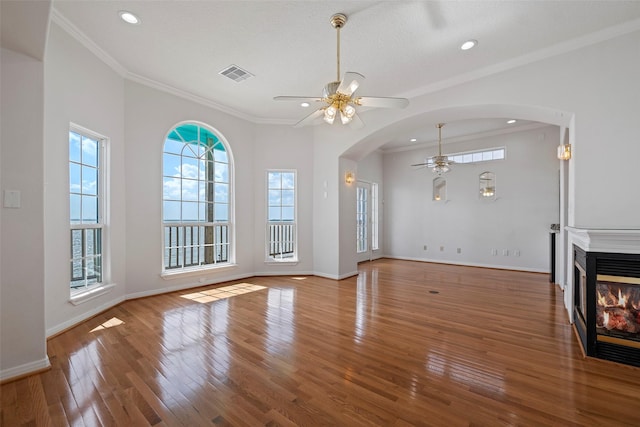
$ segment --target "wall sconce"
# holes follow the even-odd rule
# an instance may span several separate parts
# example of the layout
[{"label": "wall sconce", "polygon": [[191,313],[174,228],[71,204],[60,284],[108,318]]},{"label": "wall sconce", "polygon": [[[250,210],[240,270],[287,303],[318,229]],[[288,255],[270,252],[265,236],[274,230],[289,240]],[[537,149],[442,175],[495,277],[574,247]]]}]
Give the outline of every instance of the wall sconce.
[{"label": "wall sconce", "polygon": [[348,171],[345,175],[345,180],[346,184],[350,185],[351,184],[355,181],[355,176],[353,172]]},{"label": "wall sconce", "polygon": [[562,144],[558,146],[557,151],[557,156],[559,160],[570,160],[572,156],[571,148],[571,144]]}]

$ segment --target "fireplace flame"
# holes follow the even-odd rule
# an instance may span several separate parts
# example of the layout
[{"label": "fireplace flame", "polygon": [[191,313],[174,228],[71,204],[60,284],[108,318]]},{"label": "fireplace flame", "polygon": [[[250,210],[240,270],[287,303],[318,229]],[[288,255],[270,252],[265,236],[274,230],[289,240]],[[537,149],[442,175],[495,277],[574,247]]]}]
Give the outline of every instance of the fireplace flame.
[{"label": "fireplace flame", "polygon": [[627,302],[627,296],[622,294],[621,290],[619,288],[618,293],[618,305],[621,307],[625,307]]}]

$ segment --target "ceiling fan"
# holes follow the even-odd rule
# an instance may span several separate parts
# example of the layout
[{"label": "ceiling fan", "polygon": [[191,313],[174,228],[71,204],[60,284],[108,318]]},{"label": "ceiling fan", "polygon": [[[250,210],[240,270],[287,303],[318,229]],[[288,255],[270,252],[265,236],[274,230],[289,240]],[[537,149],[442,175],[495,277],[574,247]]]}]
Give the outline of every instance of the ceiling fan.
[{"label": "ceiling fan", "polygon": [[359,85],[359,81],[365,77],[357,72],[346,72],[340,81],[340,30],[348,20],[346,15],[339,13],[333,15],[330,20],[331,24],[337,31],[337,75],[336,80],[327,84],[323,89],[321,97],[277,96],[273,100],[282,101],[294,101],[308,103],[320,102],[325,104],[298,122],[294,127],[300,127],[311,124],[317,119],[321,117],[329,124],[333,124],[338,115],[342,124],[348,124],[353,128],[359,128],[365,125],[355,111],[357,106],[384,108],[405,108],[409,103],[408,99],[403,98],[381,97],[353,96]]},{"label": "ceiling fan", "polygon": [[415,164],[410,166],[426,166],[432,168],[432,172],[436,173],[439,176],[451,170],[450,166],[455,162],[449,159],[446,155],[442,156],[441,143],[441,130],[443,126],[444,128],[445,123],[439,123],[435,126],[438,128],[438,155],[428,158],[425,163]]}]

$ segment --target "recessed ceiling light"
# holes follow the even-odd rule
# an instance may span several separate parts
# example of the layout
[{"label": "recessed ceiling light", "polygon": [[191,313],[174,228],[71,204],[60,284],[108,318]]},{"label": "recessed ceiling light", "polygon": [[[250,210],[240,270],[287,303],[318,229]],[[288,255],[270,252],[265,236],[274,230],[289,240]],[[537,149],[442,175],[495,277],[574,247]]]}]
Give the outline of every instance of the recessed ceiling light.
[{"label": "recessed ceiling light", "polygon": [[139,18],[134,14],[128,11],[122,10],[118,12],[118,13],[121,19],[126,22],[130,24],[138,24],[141,22]]},{"label": "recessed ceiling light", "polygon": [[516,121],[515,119],[511,119],[507,121],[508,124],[512,124],[517,122]]},{"label": "recessed ceiling light", "polygon": [[412,138],[411,137],[410,142],[415,142],[418,140],[416,138]]},{"label": "recessed ceiling light", "polygon": [[477,40],[471,40],[465,41],[460,47],[461,50],[467,50],[471,49],[476,46],[477,46],[478,43]]},{"label": "recessed ceiling light", "polygon": [[306,102],[302,102],[300,105],[305,108],[309,107],[310,105],[310,103]]}]

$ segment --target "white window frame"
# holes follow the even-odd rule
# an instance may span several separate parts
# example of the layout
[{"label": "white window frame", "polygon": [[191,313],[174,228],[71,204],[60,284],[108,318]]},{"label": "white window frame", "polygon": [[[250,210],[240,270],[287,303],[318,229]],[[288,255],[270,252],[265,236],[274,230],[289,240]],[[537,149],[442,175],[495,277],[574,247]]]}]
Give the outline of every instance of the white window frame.
[{"label": "white window frame", "polygon": [[[205,271],[235,266],[234,204],[235,202],[233,180],[234,175],[233,168],[234,163],[232,153],[227,141],[216,129],[202,122],[191,120],[178,123],[171,127],[165,136],[162,146],[162,157],[163,161],[162,174],[162,248],[162,270],[161,277],[167,279],[178,276],[194,274]],[[227,158],[227,163],[228,182],[219,182],[228,184],[227,221],[210,221],[191,221],[165,222],[164,217],[164,205],[165,201],[183,202],[182,193],[179,199],[165,199],[164,185],[165,179],[169,177],[164,174],[165,154],[177,155],[165,151],[167,139],[172,132],[184,125],[193,125],[212,133],[224,147]],[[182,232],[183,236],[196,230],[198,236],[198,243],[187,245],[186,238],[176,246],[179,254],[180,247],[184,251],[188,248],[204,251],[206,246],[214,249],[214,263],[193,263],[175,267],[167,266],[166,259],[167,241],[166,242],[167,227],[175,228],[178,235]],[[202,244],[202,235],[207,227],[213,227],[214,235],[218,227],[226,228],[226,242],[214,242],[210,244]],[[221,250],[226,247],[226,260],[218,261],[215,255],[217,250]],[[189,179],[197,182],[199,187],[201,182],[208,182],[208,180],[202,180],[199,175],[197,179]],[[205,201],[212,204],[215,212],[215,198],[214,201]],[[186,157],[196,159],[197,157],[185,156],[181,153],[180,158]],[[180,174],[180,186],[185,178]],[[213,179],[214,186],[219,181]],[[187,147],[185,142],[183,150]],[[197,202],[202,202],[198,198]],[[167,231],[171,234],[172,230]]]},{"label": "white window frame", "polygon": [[377,182],[372,182],[371,185],[370,203],[371,205],[371,250],[374,251],[379,250],[379,186]]},{"label": "white window frame", "polygon": [[[113,287],[113,284],[107,284],[110,274],[109,230],[108,225],[109,199],[108,184],[108,154],[109,138],[77,124],[70,123],[68,136],[70,140],[70,134],[74,133],[98,142],[97,182],[96,194],[98,203],[97,216],[97,223],[83,223],[82,212],[80,216],[80,223],[71,223],[71,195],[84,195],[82,188],[82,174],[80,179],[81,183],[81,188],[79,192],[72,192],[70,186],[68,192],[69,219],[70,229],[69,235],[70,261],[69,279],[70,293],[70,301],[74,304],[78,304],[103,294]],[[84,285],[72,289],[73,267],[74,260],[79,259],[73,257],[73,230],[81,230],[84,239],[85,233],[90,230],[100,230],[100,246],[97,257],[83,253],[81,257]],[[88,283],[86,260],[100,258],[100,280],[93,283]],[[79,164],[82,171],[82,165],[88,165],[80,161],[72,161],[69,152],[68,169],[68,186],[71,182],[71,164]],[[84,253],[85,247],[83,242],[82,247]],[[80,150],[82,154],[82,141]]]},{"label": "white window frame", "polygon": [[356,253],[359,254],[367,252],[370,250],[369,243],[370,238],[369,233],[370,217],[369,219],[370,190],[365,187],[357,186],[356,191]]},{"label": "white window frame", "polygon": [[[298,204],[297,199],[298,195],[297,184],[297,169],[268,169],[265,174],[265,205],[266,209],[265,216],[266,223],[265,230],[265,263],[269,264],[292,263],[296,263],[299,261],[298,254],[298,239],[297,208]],[[269,193],[272,190],[283,190],[283,187],[276,188],[270,186],[269,173],[289,173],[293,174],[293,189],[294,193],[293,200],[293,221],[271,221],[269,217],[270,200]],[[272,235],[278,228],[281,235],[285,233],[290,237],[289,243],[284,245],[280,242],[272,241]],[[280,248],[279,253],[279,258],[274,251]],[[280,205],[273,205],[281,208],[285,206],[281,202]],[[290,248],[291,252],[285,250]],[[284,254],[291,254],[286,256]]]}]

